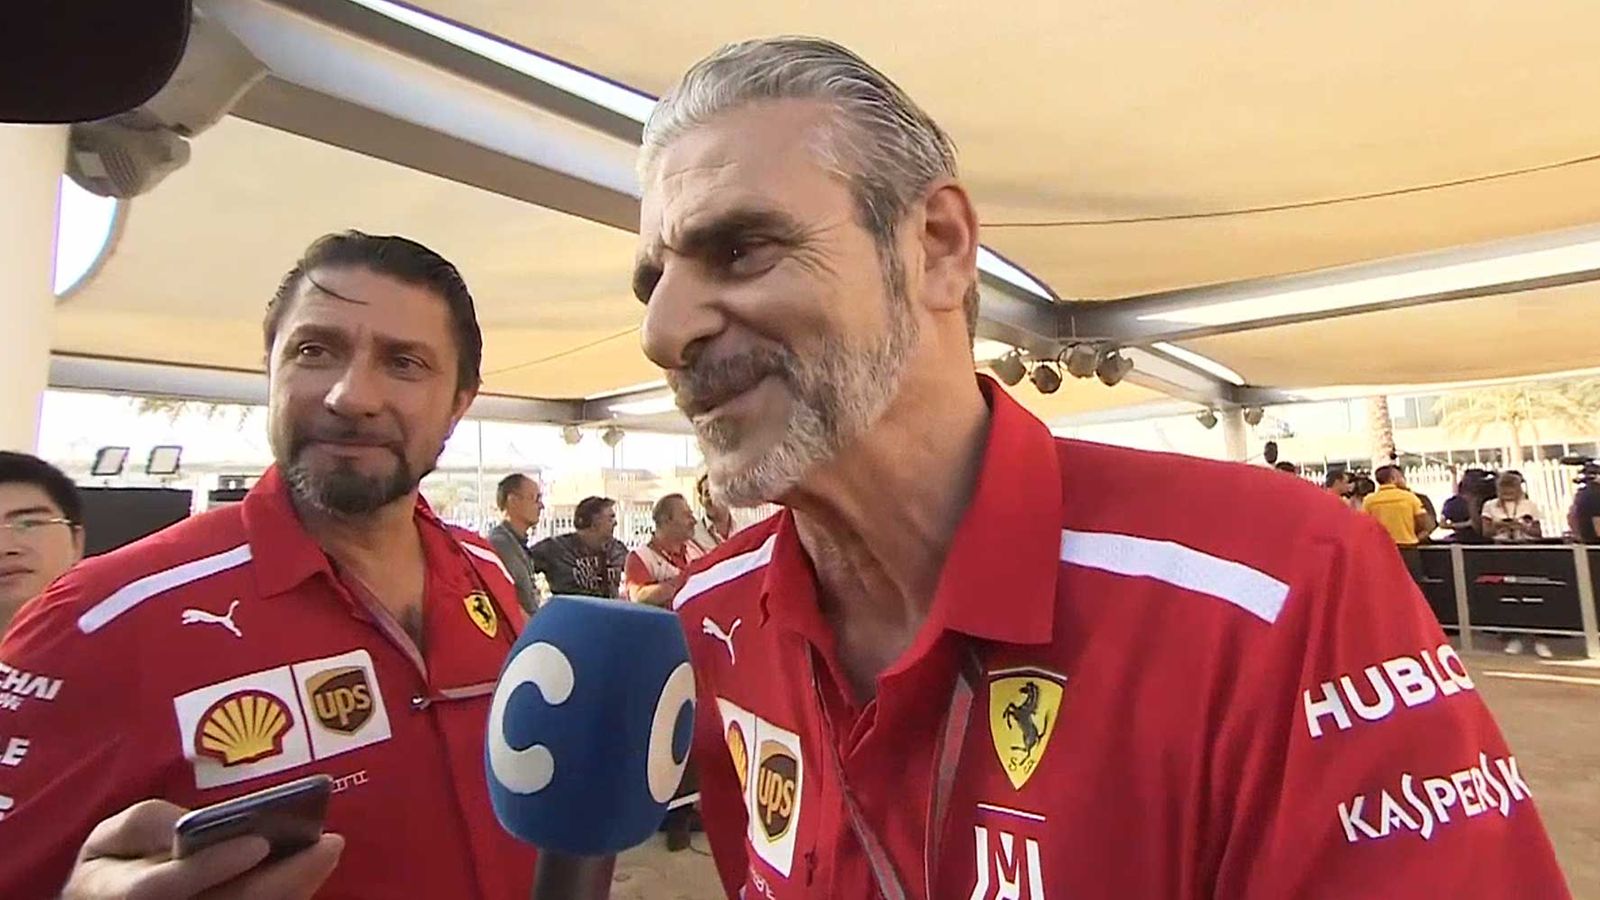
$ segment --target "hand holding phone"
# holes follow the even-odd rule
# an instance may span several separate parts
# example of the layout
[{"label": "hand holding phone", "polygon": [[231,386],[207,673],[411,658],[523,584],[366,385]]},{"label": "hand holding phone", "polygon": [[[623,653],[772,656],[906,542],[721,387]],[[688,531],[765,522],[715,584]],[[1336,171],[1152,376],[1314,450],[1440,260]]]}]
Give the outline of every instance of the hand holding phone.
[{"label": "hand holding phone", "polygon": [[157,897],[167,900],[188,900],[197,896],[239,898],[273,898],[277,900],[308,900],[333,872],[343,848],[343,838],[330,834],[322,835],[312,847],[275,862],[265,862],[272,848],[268,838],[249,834],[205,847],[180,860],[172,857],[176,826],[187,810],[162,800],[145,800],[98,824],[82,847],[72,873],[61,894],[62,900],[98,900],[102,898]]},{"label": "hand holding phone", "polygon": [[237,837],[255,835],[266,839],[269,845],[268,862],[288,857],[315,844],[321,836],[332,785],[328,775],[313,775],[189,812],[180,817],[174,825],[173,858],[183,859],[207,848]]}]

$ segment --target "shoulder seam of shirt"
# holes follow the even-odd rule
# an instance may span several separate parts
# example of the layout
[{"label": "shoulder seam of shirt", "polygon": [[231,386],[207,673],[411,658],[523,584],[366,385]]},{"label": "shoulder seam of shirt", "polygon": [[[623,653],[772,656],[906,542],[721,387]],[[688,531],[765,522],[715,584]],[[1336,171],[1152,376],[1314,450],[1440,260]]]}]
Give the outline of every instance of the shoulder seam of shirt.
[{"label": "shoulder seam of shirt", "polygon": [[494,564],[502,573],[509,582],[516,584],[504,563],[495,552],[463,540],[457,542],[471,554],[481,559]]},{"label": "shoulder seam of shirt", "polygon": [[773,532],[757,548],[722,560],[690,577],[674,599],[673,610],[679,610],[701,594],[750,573],[761,569],[770,563],[777,535]]},{"label": "shoulder seam of shirt", "polygon": [[252,557],[250,545],[246,543],[215,554],[168,568],[140,578],[123,586],[82,614],[77,621],[77,628],[84,634],[91,634],[152,597],[250,562]]},{"label": "shoulder seam of shirt", "polygon": [[1283,608],[1288,592],[1287,584],[1247,565],[1212,555],[1175,542],[1115,533],[1062,530],[1059,560],[1063,563],[1134,577],[1146,577],[1222,600],[1238,607],[1270,624],[1276,621]]}]

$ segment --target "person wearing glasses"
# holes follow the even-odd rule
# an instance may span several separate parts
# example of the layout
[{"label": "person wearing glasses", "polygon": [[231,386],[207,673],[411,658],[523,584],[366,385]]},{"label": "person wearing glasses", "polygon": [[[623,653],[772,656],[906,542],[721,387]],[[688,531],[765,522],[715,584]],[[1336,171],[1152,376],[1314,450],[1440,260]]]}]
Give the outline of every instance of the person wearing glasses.
[{"label": "person wearing glasses", "polygon": [[81,499],[72,480],[48,462],[26,453],[0,451],[0,634],[4,634],[12,618],[25,602],[40,594],[46,586],[73,567],[83,557],[84,543]]}]

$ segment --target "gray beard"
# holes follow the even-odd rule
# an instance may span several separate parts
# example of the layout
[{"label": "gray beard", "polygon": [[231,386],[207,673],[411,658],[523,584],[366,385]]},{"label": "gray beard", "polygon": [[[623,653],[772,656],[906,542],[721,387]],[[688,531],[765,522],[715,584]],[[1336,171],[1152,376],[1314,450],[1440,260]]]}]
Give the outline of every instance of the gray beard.
[{"label": "gray beard", "polygon": [[697,427],[697,438],[708,463],[712,496],[731,507],[753,507],[775,501],[799,483],[811,469],[834,458],[839,451],[868,431],[883,415],[899,390],[901,377],[916,346],[918,331],[897,265],[885,272],[889,301],[887,334],[866,348],[828,347],[815,359],[802,358],[785,349],[782,375],[796,403],[785,437],[751,465],[732,470],[726,458],[746,437],[737,424],[717,419]]},{"label": "gray beard", "polygon": [[357,516],[369,514],[408,494],[417,487],[418,482],[403,459],[398,459],[393,473],[387,477],[361,475],[352,468],[342,465],[329,473],[319,475],[298,459],[284,469],[284,477],[295,499],[319,511],[336,516]]}]

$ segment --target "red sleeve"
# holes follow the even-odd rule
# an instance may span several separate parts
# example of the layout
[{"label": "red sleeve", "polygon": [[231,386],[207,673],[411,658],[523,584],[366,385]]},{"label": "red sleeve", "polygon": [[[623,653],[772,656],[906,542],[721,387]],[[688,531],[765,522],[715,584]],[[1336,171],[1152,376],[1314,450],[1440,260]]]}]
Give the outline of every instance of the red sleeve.
[{"label": "red sleeve", "polygon": [[625,584],[628,588],[643,587],[656,583],[655,579],[643,559],[637,551],[633,551],[628,554],[625,564],[624,574]]},{"label": "red sleeve", "polygon": [[1459,656],[1452,650],[1387,535],[1371,519],[1349,521],[1340,537],[1315,540],[1293,550],[1304,578],[1292,585],[1282,613],[1263,638],[1270,645],[1247,676],[1239,710],[1223,728],[1213,772],[1218,808],[1229,812],[1214,895],[1249,900],[1426,896],[1562,898],[1570,896],[1527,785],[1527,769],[1512,755]]},{"label": "red sleeve", "polygon": [[97,822],[157,792],[154,768],[142,764],[163,745],[159,736],[148,733],[153,716],[141,714],[137,701],[140,661],[117,628],[86,635],[77,626],[78,603],[72,602],[77,591],[70,575],[27,606],[0,643],[0,849],[0,896],[22,898],[55,896],[66,879],[80,846]]}]

